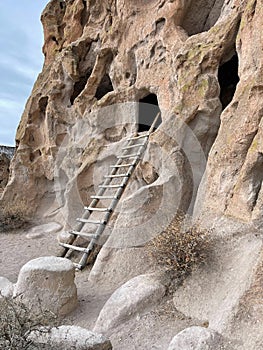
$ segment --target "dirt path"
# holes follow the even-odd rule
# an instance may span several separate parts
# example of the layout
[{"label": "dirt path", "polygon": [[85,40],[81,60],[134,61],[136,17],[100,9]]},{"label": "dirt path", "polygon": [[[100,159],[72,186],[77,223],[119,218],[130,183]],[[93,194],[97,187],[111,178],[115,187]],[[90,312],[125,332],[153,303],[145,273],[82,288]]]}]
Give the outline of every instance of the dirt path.
[{"label": "dirt path", "polygon": [[56,234],[46,234],[39,238],[29,239],[26,237],[28,232],[27,230],[15,230],[10,232],[6,232],[0,231],[0,276],[8,278],[11,282],[15,283],[17,279],[19,271],[24,264],[30,260],[38,257],[45,256],[55,255],[57,242],[56,238]]},{"label": "dirt path", "polygon": [[[175,310],[171,299],[167,296],[160,304],[148,310],[115,329],[108,336],[112,342],[114,350],[148,350],[153,349],[163,350],[167,348],[170,341],[175,334],[189,325],[196,324],[193,320],[186,318]],[[57,233],[43,234],[34,238],[27,238],[28,230],[18,230],[11,232],[0,232],[0,276],[4,276],[14,283],[16,282],[19,271],[24,264],[30,260],[42,256],[48,256],[57,254],[59,247],[57,241]],[[90,270],[87,267],[83,272],[76,272],[75,280],[77,287],[79,304],[76,310],[68,316],[64,323],[78,325],[89,329],[93,329],[98,316],[105,303],[113,292],[109,287],[92,285],[88,280]]]}]

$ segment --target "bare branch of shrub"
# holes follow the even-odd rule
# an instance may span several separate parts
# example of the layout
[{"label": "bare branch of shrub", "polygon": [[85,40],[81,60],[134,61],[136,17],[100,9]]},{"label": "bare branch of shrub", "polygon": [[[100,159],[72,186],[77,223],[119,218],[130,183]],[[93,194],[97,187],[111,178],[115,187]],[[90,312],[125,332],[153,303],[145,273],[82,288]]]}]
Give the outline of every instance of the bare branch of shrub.
[{"label": "bare branch of shrub", "polygon": [[10,299],[0,296],[0,350],[28,350],[39,349],[41,348],[39,344],[34,344],[29,336],[34,331],[46,332],[53,327],[59,325],[59,321],[55,315],[50,311],[39,308],[39,313],[33,316],[24,304],[16,298]]},{"label": "bare branch of shrub", "polygon": [[11,203],[1,204],[0,209],[0,229],[7,230],[11,230],[20,228],[24,226],[30,222],[30,215],[28,205],[25,200],[19,200],[14,203]]},{"label": "bare branch of shrub", "polygon": [[186,276],[192,271],[193,267],[204,263],[208,258],[211,246],[211,231],[203,228],[197,224],[193,224],[189,223],[189,219],[183,215],[177,215],[168,227],[159,235],[150,242],[148,246],[148,253],[156,265],[180,278]]}]

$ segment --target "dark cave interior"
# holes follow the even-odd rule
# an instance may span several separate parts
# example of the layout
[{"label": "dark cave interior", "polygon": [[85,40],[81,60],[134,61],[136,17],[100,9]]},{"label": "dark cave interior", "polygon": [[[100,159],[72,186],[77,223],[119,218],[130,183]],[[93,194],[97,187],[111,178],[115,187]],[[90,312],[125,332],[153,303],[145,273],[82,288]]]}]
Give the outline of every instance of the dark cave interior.
[{"label": "dark cave interior", "polygon": [[236,53],[235,55],[233,55],[231,59],[224,63],[219,67],[218,74],[218,79],[220,87],[220,99],[222,106],[223,111],[229,104],[232,100],[236,89],[236,87],[239,81],[238,70],[238,57]]},{"label": "dark cave interior", "polygon": [[[139,100],[139,106],[138,127],[138,132],[148,131],[155,117],[160,111],[160,109],[158,103],[157,95],[152,93],[150,93],[143,98]],[[159,117],[158,123],[156,125],[155,129],[159,126],[161,122]]]},{"label": "dark cave interior", "polygon": [[96,91],[95,97],[99,100],[103,97],[108,93],[114,91],[112,83],[110,78],[108,74],[105,74],[102,79]]}]

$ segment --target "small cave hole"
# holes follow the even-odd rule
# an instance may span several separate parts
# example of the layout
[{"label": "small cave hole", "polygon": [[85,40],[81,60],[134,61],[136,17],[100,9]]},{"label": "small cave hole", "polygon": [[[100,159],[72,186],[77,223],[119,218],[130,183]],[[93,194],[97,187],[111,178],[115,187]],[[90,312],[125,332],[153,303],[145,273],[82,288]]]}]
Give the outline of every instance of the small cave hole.
[{"label": "small cave hole", "polygon": [[83,6],[84,6],[81,14],[81,18],[80,23],[81,21],[81,26],[83,27],[87,24],[89,16],[89,12],[87,8],[87,4],[86,0],[82,0]]},{"label": "small cave hole", "polygon": [[111,80],[108,74],[105,74],[102,79],[96,91],[95,97],[99,100],[103,98],[107,93],[114,91]]},{"label": "small cave hole", "polygon": [[224,0],[196,0],[192,1],[187,10],[181,25],[186,32],[187,32],[189,36],[197,34],[202,32],[207,31],[214,26],[220,16],[221,12],[224,2]]},{"label": "small cave hole", "polygon": [[107,24],[107,32],[110,31],[111,27],[112,29],[113,20],[112,16],[109,16]]},{"label": "small cave hole", "polygon": [[[150,93],[143,98],[139,100],[139,105],[138,126],[138,132],[148,131],[154,120],[156,116],[160,111],[157,96],[156,94]],[[158,123],[156,125],[155,130],[159,126],[161,122],[159,117]]]},{"label": "small cave hole", "polygon": [[159,11],[162,7],[163,9],[164,4],[165,6],[166,1],[164,1],[159,5],[158,9]]},{"label": "small cave hole", "polygon": [[85,75],[80,77],[78,81],[74,84],[73,92],[70,99],[71,104],[73,105],[74,102],[77,97],[78,97],[85,87],[86,84],[91,74],[92,70],[90,68]]},{"label": "small cave hole", "polygon": [[46,95],[45,97],[41,97],[39,100],[38,105],[39,105],[40,117],[43,118],[45,117],[47,107],[48,103],[48,99],[49,99]]},{"label": "small cave hole", "polygon": [[154,54],[155,56],[156,44],[154,44],[150,51],[150,58],[153,58]]},{"label": "small cave hole", "polygon": [[64,9],[66,5],[64,1],[65,0],[60,0],[59,5],[60,5],[60,9],[63,10]]},{"label": "small cave hole", "polygon": [[156,32],[158,33],[164,26],[166,21],[165,18],[161,17],[163,18],[159,18],[155,23],[156,27]]},{"label": "small cave hole", "polygon": [[224,63],[219,67],[218,74],[218,79],[220,87],[220,100],[222,105],[222,109],[225,109],[230,102],[232,101],[236,88],[237,85],[239,81],[238,70],[238,57],[236,53],[230,60]]},{"label": "small cave hole", "polygon": [[58,41],[55,36],[51,36],[53,37],[51,38],[53,42],[54,41],[56,44],[57,45],[59,45]]},{"label": "small cave hole", "polygon": [[36,150],[32,152],[30,152],[29,159],[31,163],[35,162],[40,156],[41,158],[42,153],[39,149],[37,150]]}]

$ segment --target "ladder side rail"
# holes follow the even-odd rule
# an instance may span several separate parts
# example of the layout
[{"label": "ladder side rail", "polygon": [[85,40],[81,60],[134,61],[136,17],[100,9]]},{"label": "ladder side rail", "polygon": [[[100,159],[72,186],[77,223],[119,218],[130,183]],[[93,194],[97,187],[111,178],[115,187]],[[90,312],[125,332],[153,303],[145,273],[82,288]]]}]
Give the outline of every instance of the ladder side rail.
[{"label": "ladder side rail", "polygon": [[[79,222],[76,226],[74,230],[79,232],[82,230],[86,223],[84,222]],[[81,219],[82,219],[86,220],[90,218],[91,212],[87,210],[86,209],[81,217]],[[91,207],[96,207],[99,201],[99,199],[93,199],[91,203],[88,205]],[[76,235],[71,235],[73,236],[69,239],[68,244],[71,245],[73,244],[77,237]],[[110,184],[112,180],[112,178],[106,178],[103,183],[103,186],[106,186]],[[98,196],[102,196],[105,192],[106,188],[101,187],[98,192]],[[64,258],[69,250],[70,249],[65,247],[64,251],[59,255]],[[110,175],[114,175],[118,172],[118,168],[112,168]],[[122,159],[118,159],[116,165],[121,165],[122,161]],[[133,142],[129,140],[128,145],[129,145]],[[128,150],[124,150],[124,154],[128,152]]]},{"label": "ladder side rail", "polygon": [[161,115],[161,112],[158,112],[149,130],[149,135],[152,133],[157,123],[157,122]]},{"label": "ladder side rail", "polygon": [[[140,155],[138,155],[135,164],[130,166],[128,171],[127,173],[127,177],[123,179],[122,183],[122,187],[119,188],[116,193],[116,198],[112,200],[112,201],[109,207],[110,211],[105,215],[104,221],[106,224],[109,220],[121,197],[125,189],[125,187],[129,179],[140,159]],[[92,239],[89,244],[87,248],[86,247],[87,250],[83,255],[80,261],[76,266],[80,270],[84,268],[87,262],[90,253],[94,247],[100,237],[104,231],[104,230],[106,226],[104,223],[104,225],[100,225],[97,229],[95,233],[95,238]],[[143,147],[142,150],[143,152]]]},{"label": "ladder side rail", "polygon": [[[159,112],[156,116],[147,134],[140,135],[136,137],[130,138],[128,140],[128,146],[122,149],[122,155],[127,155],[128,150],[134,146],[133,142],[138,139],[145,138],[142,145],[138,145],[139,149],[138,153],[135,156],[135,158],[128,170],[127,175],[123,180],[121,187],[117,189],[116,197],[112,201],[109,207],[109,211],[105,214],[104,222],[99,225],[92,239],[83,255],[79,264],[77,264],[78,268],[81,269],[85,266],[89,255],[99,238],[102,234],[105,228],[106,224],[109,220],[123,193],[126,185],[130,177],[139,161],[141,156],[145,150],[148,142],[150,134],[152,133],[161,113]],[[106,177],[96,197],[102,197],[106,190],[107,190],[107,186],[111,183],[113,177]],[[115,165],[111,170],[110,175],[115,175],[118,171],[119,167],[118,166],[122,164],[123,158],[124,157],[120,157]],[[77,237],[78,236],[72,234],[72,238],[65,248],[64,255],[65,256]],[[90,204],[89,207],[93,208],[97,205],[101,198],[94,198]],[[86,210],[81,218],[84,220],[88,219],[92,212],[93,211]],[[80,232],[83,228],[86,223],[83,221],[78,224],[75,231]]]}]

